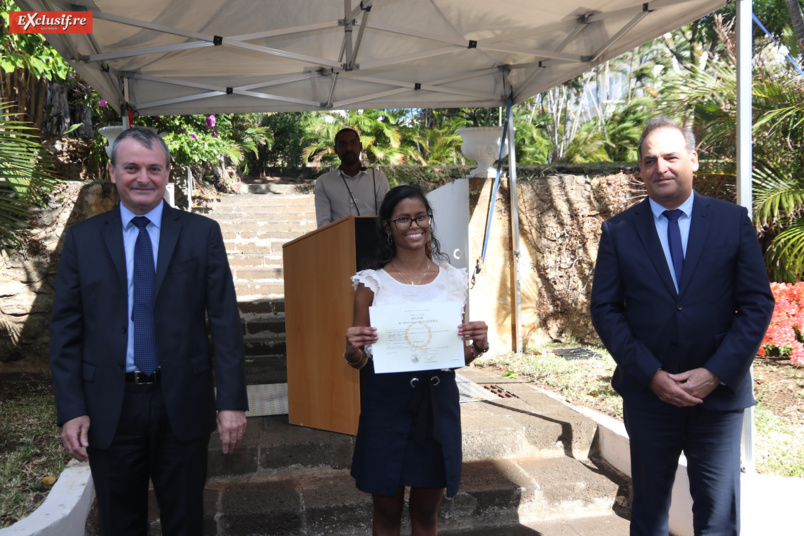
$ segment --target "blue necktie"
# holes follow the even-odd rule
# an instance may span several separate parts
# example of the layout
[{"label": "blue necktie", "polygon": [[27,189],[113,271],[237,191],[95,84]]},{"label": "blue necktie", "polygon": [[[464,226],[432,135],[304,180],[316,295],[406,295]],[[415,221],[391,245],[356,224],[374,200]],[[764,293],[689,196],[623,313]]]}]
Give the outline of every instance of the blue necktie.
[{"label": "blue necktie", "polygon": [[678,220],[684,212],[679,209],[667,210],[663,212],[668,221],[668,240],[671,257],[673,264],[676,277],[676,281],[679,292],[681,288],[681,279],[683,271],[684,261],[684,256]]},{"label": "blue necktie", "polygon": [[155,275],[152,243],[146,227],[150,221],[145,217],[139,216],[132,219],[132,223],[140,229],[134,248],[133,301],[132,319],[134,327],[134,364],[136,368],[145,374],[150,375],[158,368],[154,317],[153,313],[155,288]]}]

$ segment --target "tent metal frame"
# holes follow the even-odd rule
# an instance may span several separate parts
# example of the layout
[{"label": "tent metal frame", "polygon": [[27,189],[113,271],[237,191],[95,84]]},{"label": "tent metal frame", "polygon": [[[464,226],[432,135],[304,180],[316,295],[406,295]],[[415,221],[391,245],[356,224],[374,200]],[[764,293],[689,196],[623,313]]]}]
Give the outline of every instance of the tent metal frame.
[{"label": "tent metal frame", "polygon": [[[442,87],[457,80],[453,78],[426,80],[415,82],[394,80],[369,74],[372,70],[398,67],[410,62],[450,54],[470,48],[481,52],[499,52],[533,57],[533,61],[496,66],[491,69],[478,69],[477,76],[487,76],[494,70],[531,68],[535,65],[541,69],[526,81],[531,82],[552,65],[571,63],[591,66],[646,17],[678,2],[663,0],[636,3],[630,7],[604,13],[588,13],[571,20],[479,41],[470,40],[368,21],[375,1],[364,0],[352,9],[352,0],[344,0],[343,18],[280,29],[239,35],[223,36],[185,30],[92,9],[94,18],[127,26],[181,37],[190,41],[161,46],[137,48],[113,52],[101,52],[101,47],[90,38],[97,53],[79,54],[73,49],[70,58],[84,64],[99,63],[113,87],[117,86],[122,94],[122,81],[126,79],[156,82],[176,87],[198,89],[196,94],[151,101],[132,103],[119,94],[117,104],[144,114],[163,106],[204,100],[230,94],[300,106],[310,110],[331,110],[346,107],[372,107],[373,102],[387,97],[423,90],[494,102],[494,106],[504,106],[510,94],[504,83],[500,95]],[[184,51],[218,46],[228,47],[307,64],[300,72],[240,87],[202,84],[170,77],[153,77],[132,72],[114,72],[108,63],[112,60]],[[303,54],[251,43],[255,40],[328,30],[343,27],[343,35],[338,60]],[[433,49],[360,63],[358,57],[366,29],[444,44]],[[634,15],[590,56],[562,52],[594,23],[629,15]],[[308,99],[295,98],[255,90],[259,88],[282,86],[312,79],[317,76],[330,78],[328,98],[321,102]],[[554,31],[564,28],[571,29],[566,38],[553,49],[533,48],[513,44],[540,29]],[[393,88],[341,99],[334,98],[339,81],[350,78]],[[514,89],[514,103],[526,99]]]}]

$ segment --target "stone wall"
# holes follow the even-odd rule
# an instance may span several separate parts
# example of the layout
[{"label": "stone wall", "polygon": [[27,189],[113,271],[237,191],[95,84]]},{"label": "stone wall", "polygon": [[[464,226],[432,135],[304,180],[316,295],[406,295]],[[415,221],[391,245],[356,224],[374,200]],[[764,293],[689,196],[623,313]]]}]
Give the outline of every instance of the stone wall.
[{"label": "stone wall", "polygon": [[62,248],[63,231],[70,225],[111,209],[117,201],[117,195],[113,185],[108,182],[64,182],[55,189],[47,207],[36,212],[32,223],[34,228],[27,242],[27,248],[24,252],[0,253],[0,366],[23,360],[45,364],[48,360],[49,326],[59,255]]},{"label": "stone wall", "polygon": [[[511,221],[510,193],[507,180],[503,180],[496,199],[485,263],[475,278],[470,294],[471,319],[483,319],[489,324],[490,338],[498,349],[512,350],[516,348],[516,321],[513,313],[516,302],[516,282],[515,267],[518,263],[521,306],[522,343],[525,347],[536,346],[548,341],[564,341],[570,338],[587,343],[597,342],[597,337],[592,325],[589,310],[593,272],[602,221],[644,198],[645,191],[633,173],[619,173],[593,179],[578,175],[559,175],[533,178],[518,182],[517,194],[520,238],[519,257],[515,259]],[[470,255],[473,263],[481,256],[493,179],[470,179]]]}]

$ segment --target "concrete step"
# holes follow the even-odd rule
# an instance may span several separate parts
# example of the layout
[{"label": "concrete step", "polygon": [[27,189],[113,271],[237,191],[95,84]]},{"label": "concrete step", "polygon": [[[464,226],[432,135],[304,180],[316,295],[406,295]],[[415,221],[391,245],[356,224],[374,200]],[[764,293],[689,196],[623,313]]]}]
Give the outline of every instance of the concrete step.
[{"label": "concrete step", "polygon": [[234,210],[218,210],[212,213],[210,217],[221,224],[232,223],[244,223],[251,222],[260,223],[272,221],[279,222],[295,221],[304,222],[316,222],[315,209],[311,206],[282,206],[280,207],[256,207]]},{"label": "concrete step", "polygon": [[239,299],[254,299],[262,297],[278,298],[284,296],[284,282],[280,279],[270,279],[268,280],[235,280],[235,287],[236,293]]},{"label": "concrete step", "polygon": [[222,195],[208,202],[206,208],[211,209],[216,212],[220,209],[226,207],[265,206],[309,205],[314,206],[314,197],[312,190],[308,193],[299,190],[299,188],[292,185],[283,185],[282,187],[288,192],[275,195],[269,195],[254,193],[242,194],[232,194]]},{"label": "concrete step", "polygon": [[[629,523],[613,513],[627,514],[628,481],[605,464],[567,453],[586,448],[589,455],[595,452],[589,436],[585,417],[525,384],[502,386],[515,397],[462,404],[464,464],[459,494],[443,501],[439,515],[440,532],[446,535],[488,536],[540,534],[544,536],[626,536]],[[245,439],[234,453],[224,456],[215,433],[211,439],[208,466],[209,479],[205,489],[205,536],[262,535],[349,535],[370,533],[372,506],[370,496],[357,490],[349,473],[354,443],[352,436],[290,425],[284,416],[250,417]],[[499,456],[501,442],[521,446],[524,438],[535,443],[535,448],[517,452],[506,448],[507,456]],[[555,438],[558,429],[562,430],[549,453],[535,456],[522,454],[544,450],[539,435]],[[152,496],[151,505],[152,533],[158,534],[158,509]],[[469,372],[475,379],[488,380],[498,387],[496,377]],[[539,422],[546,426],[541,432],[521,430],[540,427]],[[482,422],[487,424],[486,433],[475,426]],[[406,519],[402,533],[411,531]]]},{"label": "concrete step", "polygon": [[228,246],[229,243],[255,243],[281,241],[283,243],[292,240],[301,236],[306,232],[299,229],[287,228],[287,225],[284,229],[274,230],[264,230],[245,227],[232,231],[224,231],[223,234],[224,241],[227,246],[227,251],[229,251]]},{"label": "concrete step", "polygon": [[[578,533],[557,531],[571,521],[597,515],[618,531],[594,533],[612,535],[627,534],[627,527],[609,518],[614,508],[625,503],[627,484],[606,466],[598,466],[586,459],[565,455],[566,445],[587,435],[583,417],[547,396],[497,400],[462,404],[464,464],[460,493],[451,499],[445,499],[440,511],[440,526],[443,533],[473,534],[473,530],[514,527],[527,523],[551,521],[555,536]],[[246,437],[236,453],[223,456],[216,436],[210,443],[209,481],[206,491],[207,534],[288,534],[301,535],[338,534],[365,534],[370,532],[371,498],[356,489],[348,472],[354,445],[353,436],[289,425],[286,416],[250,417]],[[543,433],[555,439],[557,427],[563,429],[564,443],[550,445],[536,438]],[[541,415],[543,409],[552,412],[549,421]],[[558,414],[553,413],[554,403],[562,408]],[[536,443],[529,448],[523,448],[527,440]],[[484,431],[476,426],[486,422]]]},{"label": "concrete step", "polygon": [[268,196],[273,195],[289,196],[294,195],[303,195],[312,194],[314,187],[314,180],[308,181],[301,181],[297,183],[288,184],[266,183],[251,183],[242,185],[240,190],[241,194],[260,195]]},{"label": "concrete step", "polygon": [[283,267],[283,258],[279,255],[267,255],[256,253],[232,253],[228,255],[229,264],[232,270],[234,270],[238,267]]},{"label": "concrete step", "polygon": [[[370,495],[357,491],[346,467],[340,469],[320,467],[313,469],[276,470],[252,475],[247,479],[211,479],[206,488],[205,504],[209,506],[205,534],[218,535],[343,535],[370,534],[372,507]],[[443,500],[439,517],[439,529],[445,531],[488,529],[524,522],[555,520],[610,514],[612,506],[617,500],[618,486],[594,469],[570,457],[545,460],[522,459],[497,465],[486,463],[464,463],[461,489],[455,497]],[[402,531],[409,533],[410,527],[405,519]],[[300,455],[289,453],[288,458],[297,459]]]},{"label": "concrete step", "polygon": [[268,315],[284,313],[284,297],[278,297],[276,298],[259,298],[251,300],[239,298],[238,303],[238,307],[241,315],[247,315],[251,314],[262,315]]},{"label": "concrete step", "polygon": [[630,523],[626,517],[622,517],[614,513],[558,520],[551,520],[517,523],[512,525],[484,528],[476,528],[438,531],[443,536],[628,536],[630,531]]},{"label": "concrete step", "polygon": [[246,359],[264,356],[280,356],[284,359],[286,355],[286,347],[285,334],[263,333],[253,335],[244,335],[243,340]]},{"label": "concrete step", "polygon": [[[463,462],[489,462],[500,463],[505,460],[540,457],[585,459],[592,450],[597,427],[594,422],[555,400],[522,383],[514,384],[480,383],[489,379],[488,374],[469,368],[460,369],[462,375],[480,385],[490,385],[499,393],[508,393],[509,397],[461,404]],[[253,460],[248,444],[270,452],[310,452],[310,456],[303,461],[294,462],[308,467],[329,466],[340,468],[345,462],[333,463],[332,454],[347,436],[288,425],[287,416],[250,418],[248,431],[245,439],[247,447],[226,457],[232,464],[232,471],[211,472],[212,476],[229,475],[241,475],[245,472],[262,472],[276,466]],[[262,361],[264,367],[277,362],[276,353],[254,354],[247,358],[247,368],[250,362],[256,366]],[[219,443],[213,440],[211,445],[219,447]]]},{"label": "concrete step", "polygon": [[266,315],[258,314],[247,314],[241,315],[241,324],[243,328],[243,336],[271,335],[280,335],[284,337],[285,331],[285,317],[282,312],[281,314],[275,314]]},{"label": "concrete step", "polygon": [[283,268],[281,264],[270,266],[255,266],[251,265],[239,266],[230,266],[235,283],[236,284],[244,282],[255,282],[265,283],[283,281]]},{"label": "concrete step", "polygon": [[253,215],[249,215],[249,219],[242,218],[238,220],[218,220],[225,238],[233,233],[255,232],[264,233],[268,233],[272,232],[277,233],[296,232],[301,235],[316,229],[315,219],[307,219],[297,218],[295,214],[293,219],[286,219],[278,218],[274,215],[265,214],[266,218],[262,219],[255,218],[251,219]]},{"label": "concrete step", "polygon": [[245,240],[241,239],[225,241],[225,246],[228,256],[231,257],[243,254],[260,254],[273,257],[282,255],[282,248],[283,244],[296,237],[276,237],[260,240]]},{"label": "concrete step", "polygon": [[247,356],[245,360],[245,376],[247,385],[261,385],[283,383],[287,383],[287,378],[286,355],[283,353],[275,355],[257,355]]}]

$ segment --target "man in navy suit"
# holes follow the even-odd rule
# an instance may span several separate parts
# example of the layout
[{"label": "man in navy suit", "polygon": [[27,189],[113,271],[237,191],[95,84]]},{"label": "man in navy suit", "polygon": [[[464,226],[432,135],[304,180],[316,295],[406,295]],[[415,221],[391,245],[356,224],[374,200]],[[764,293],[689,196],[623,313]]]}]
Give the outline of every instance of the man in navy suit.
[{"label": "man in navy suit", "polygon": [[[65,235],[52,313],[50,359],[62,441],[68,454],[80,461],[89,461],[94,482],[103,533],[108,536],[147,534],[148,484],[152,480],[158,501],[163,535],[202,535],[203,499],[208,442],[216,421],[224,454],[233,451],[245,432],[247,403],[242,338],[234,287],[219,226],[210,219],[171,208],[162,201],[170,170],[170,155],[163,141],[148,129],[134,128],[124,131],[115,141],[108,170],[122,202],[114,209],[71,227]],[[213,367],[208,334],[213,338],[216,397],[213,390]]]},{"label": "man in navy suit", "polygon": [[638,145],[640,173],[648,193],[648,199],[603,223],[592,292],[591,317],[598,333],[617,364],[611,383],[623,399],[625,425],[630,439],[633,492],[631,535],[667,536],[671,491],[680,453],[687,457],[695,535],[739,535],[740,440],[744,409],[754,404],[749,369],[771,319],[774,303],[756,234],[745,208],[692,192],[693,174],[699,167],[693,134],[666,116],[657,116],[649,122]]}]

